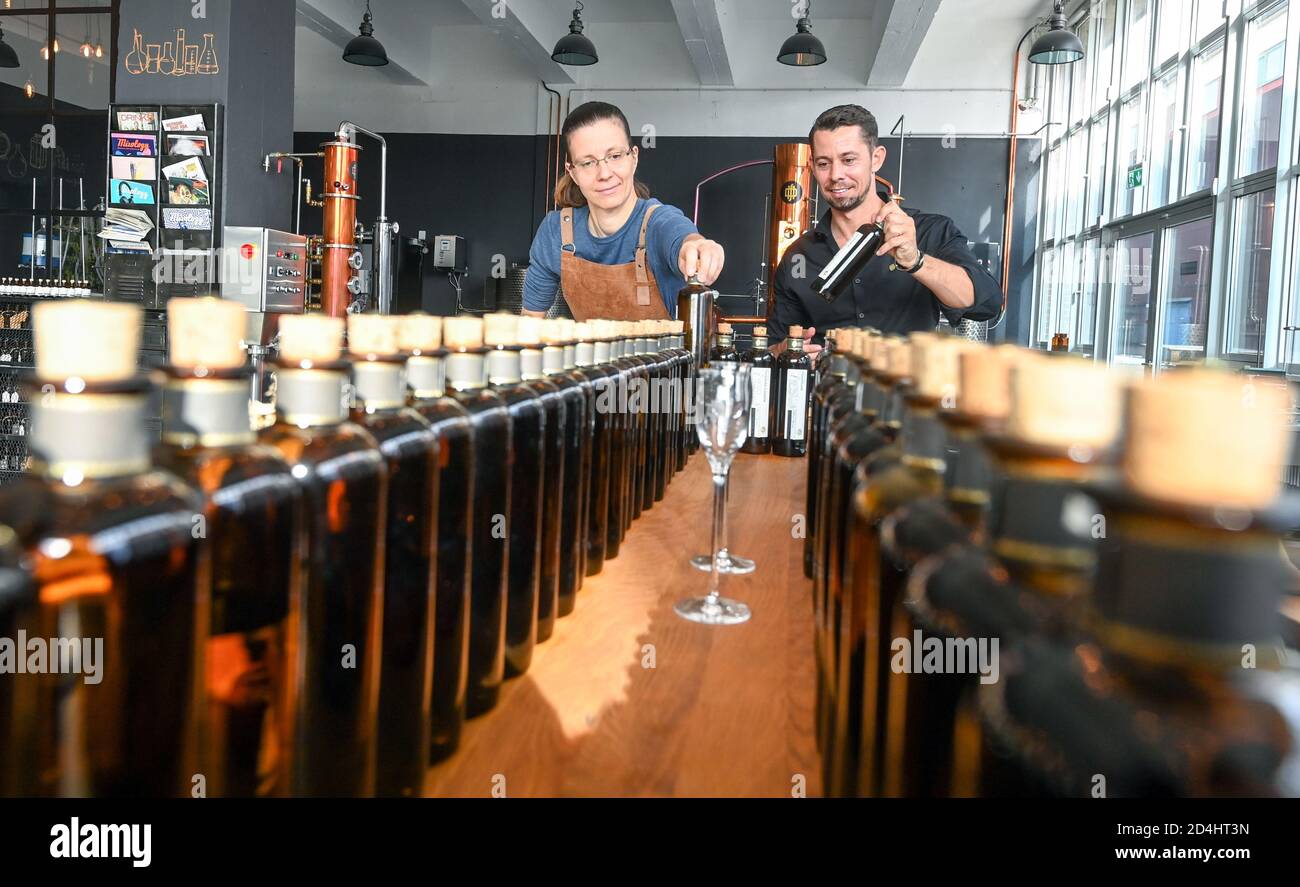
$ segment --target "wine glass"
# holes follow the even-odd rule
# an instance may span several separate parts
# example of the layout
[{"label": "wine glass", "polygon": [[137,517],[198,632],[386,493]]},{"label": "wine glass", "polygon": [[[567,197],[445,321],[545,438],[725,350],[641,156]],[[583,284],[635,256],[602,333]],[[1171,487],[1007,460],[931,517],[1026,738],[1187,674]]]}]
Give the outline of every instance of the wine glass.
[{"label": "wine glass", "polygon": [[708,596],[685,599],[674,605],[677,614],[688,620],[713,625],[729,625],[743,623],[751,617],[750,607],[719,596],[720,563],[727,477],[734,457],[747,436],[750,395],[749,380],[750,366],[737,364],[719,364],[699,371],[697,379],[695,414],[697,418],[696,430],[712,472],[714,495],[710,580]]},{"label": "wine glass", "polygon": [[[720,530],[720,548],[717,560],[719,573],[735,575],[744,575],[755,572],[755,561],[730,552],[727,539],[726,509],[725,504],[729,499],[729,476],[723,492],[724,506],[723,511],[722,526]],[[697,569],[706,572],[711,571],[714,558],[708,554],[703,554],[692,557],[691,565]]]}]

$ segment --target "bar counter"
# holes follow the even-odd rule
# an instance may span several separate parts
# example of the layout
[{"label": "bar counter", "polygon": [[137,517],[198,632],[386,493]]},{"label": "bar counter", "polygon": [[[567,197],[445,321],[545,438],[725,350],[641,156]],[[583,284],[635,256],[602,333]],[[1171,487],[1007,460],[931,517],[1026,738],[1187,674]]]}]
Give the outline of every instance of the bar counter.
[{"label": "bar counter", "polygon": [[664,499],[634,522],[620,554],[598,576],[586,578],[574,613],[558,621],[554,636],[538,647],[528,673],[505,684],[496,709],[467,723],[457,753],[428,771],[424,794],[437,797],[540,796],[726,796],[785,797],[821,794],[813,731],[814,679],[810,587],[802,572],[802,538],[794,538],[795,516],[803,513],[807,466],[804,459],[739,455],[733,467],[729,513],[731,549],[758,562],[754,575],[722,578],[722,593],[751,605],[754,617],[743,626],[715,627],[687,623],[672,611],[677,599],[707,592],[708,576],[687,563],[709,546],[712,491],[706,459],[701,451],[672,483]]}]

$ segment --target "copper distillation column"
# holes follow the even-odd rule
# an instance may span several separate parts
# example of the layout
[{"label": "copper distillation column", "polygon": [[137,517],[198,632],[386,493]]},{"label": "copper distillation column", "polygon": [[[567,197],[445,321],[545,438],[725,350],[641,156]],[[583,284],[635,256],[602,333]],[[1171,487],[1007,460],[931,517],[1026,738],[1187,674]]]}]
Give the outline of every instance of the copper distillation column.
[{"label": "copper distillation column", "polygon": [[775,273],[788,247],[812,226],[812,191],[811,146],[806,143],[786,143],[775,146],[773,187],[768,237],[767,314],[770,320],[776,302],[771,296]]},{"label": "copper distillation column", "polygon": [[323,238],[321,252],[321,302],[323,314],[339,317],[344,316],[358,285],[353,282],[353,272],[358,263],[352,256],[359,255],[356,239],[356,210],[360,197],[357,186],[357,159],[360,148],[341,127],[335,139],[321,143],[320,147],[324,162],[322,187],[320,197],[323,204]]}]

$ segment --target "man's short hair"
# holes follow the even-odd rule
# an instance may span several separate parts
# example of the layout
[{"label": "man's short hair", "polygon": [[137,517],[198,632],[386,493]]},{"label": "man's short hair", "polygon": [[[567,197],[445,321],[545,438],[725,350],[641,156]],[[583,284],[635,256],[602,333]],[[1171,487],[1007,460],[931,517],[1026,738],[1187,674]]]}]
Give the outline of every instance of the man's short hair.
[{"label": "man's short hair", "polygon": [[810,145],[816,131],[829,131],[848,126],[859,126],[864,141],[873,152],[879,145],[879,131],[877,121],[873,114],[861,106],[854,104],[846,104],[833,107],[821,113],[817,118],[809,132]]}]

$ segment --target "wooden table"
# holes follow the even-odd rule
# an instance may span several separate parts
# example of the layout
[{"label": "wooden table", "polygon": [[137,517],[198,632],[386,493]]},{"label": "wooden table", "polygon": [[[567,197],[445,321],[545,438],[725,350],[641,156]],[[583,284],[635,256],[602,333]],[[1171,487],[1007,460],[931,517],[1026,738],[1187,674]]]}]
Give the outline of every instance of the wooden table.
[{"label": "wooden table", "polygon": [[723,577],[722,593],[748,603],[755,613],[750,622],[738,627],[706,627],[681,620],[671,609],[679,598],[706,592],[708,577],[687,562],[709,546],[711,488],[706,460],[701,452],[678,474],[663,501],[634,522],[619,557],[585,582],[574,613],[559,621],[554,636],[537,648],[529,673],[506,683],[496,709],[467,723],[457,754],[427,772],[427,796],[487,797],[504,790],[505,796],[792,796],[799,786],[810,797],[821,793],[813,731],[814,682],[810,587],[802,572],[802,539],[794,538],[795,517],[804,511],[806,460],[740,455],[733,468],[729,516],[732,550],[757,561],[757,572],[747,577]]}]

